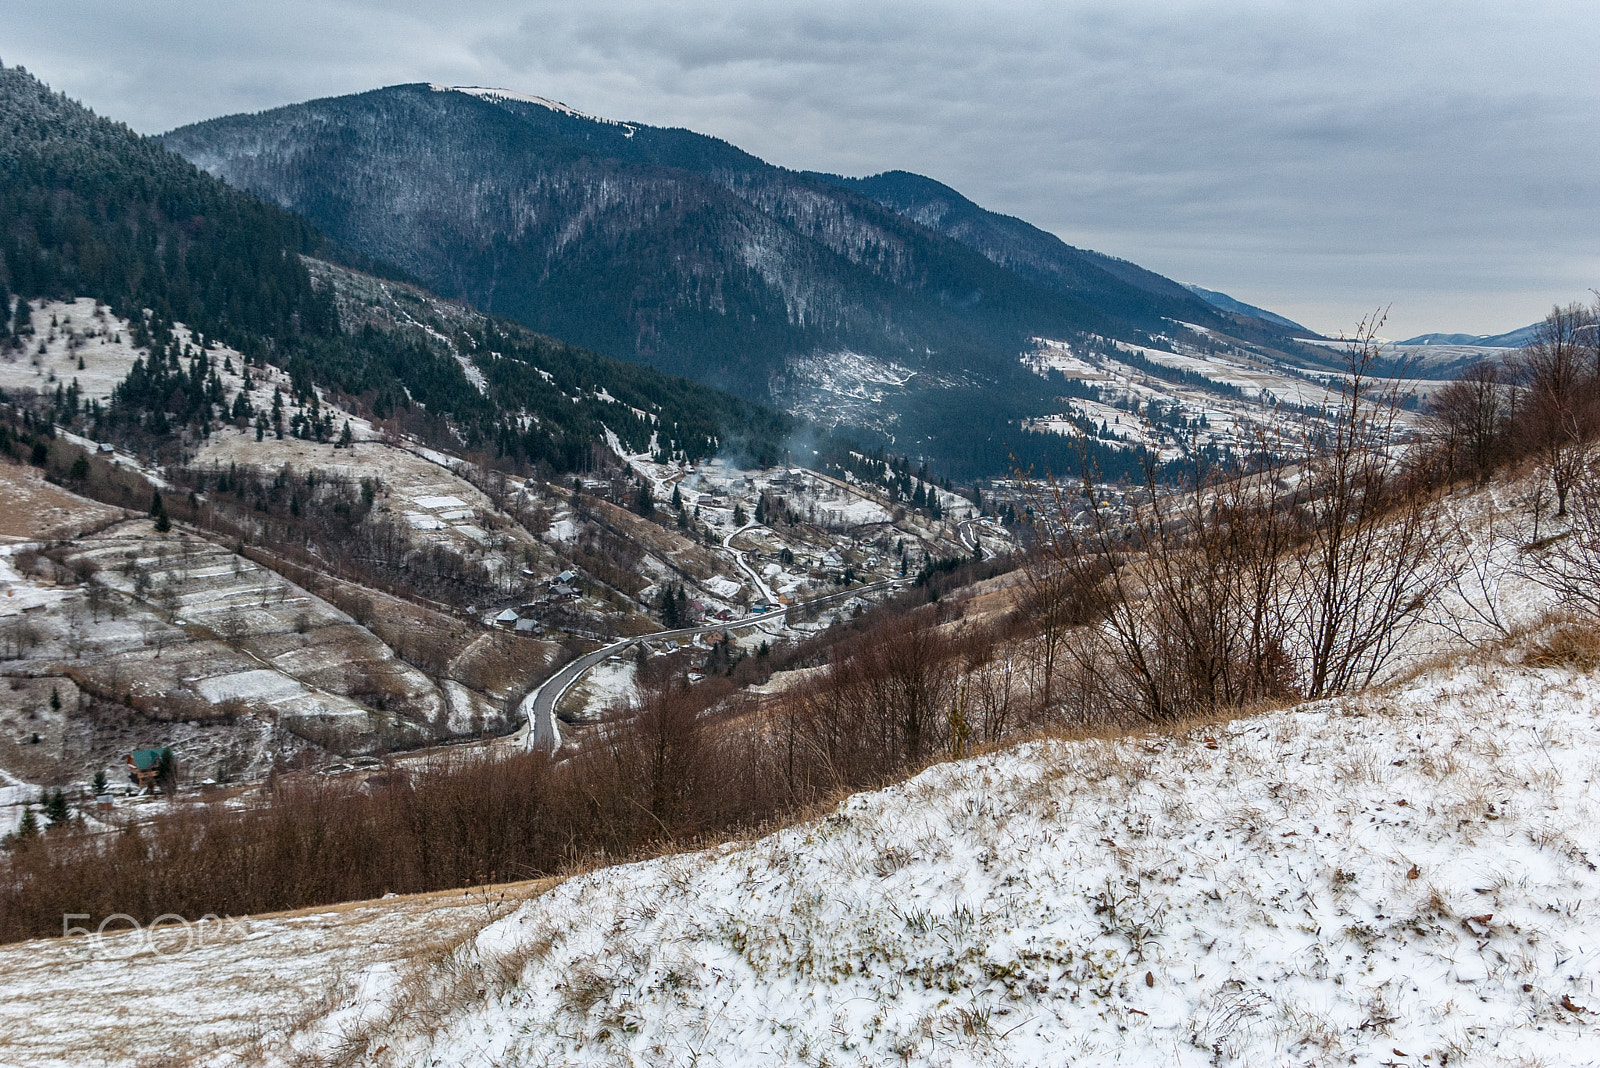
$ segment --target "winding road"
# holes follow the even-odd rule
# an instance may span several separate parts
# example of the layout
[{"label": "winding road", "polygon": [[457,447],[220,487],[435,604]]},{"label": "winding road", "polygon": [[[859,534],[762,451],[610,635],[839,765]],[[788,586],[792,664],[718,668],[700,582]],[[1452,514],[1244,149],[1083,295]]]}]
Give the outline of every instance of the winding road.
[{"label": "winding road", "polygon": [[[514,741],[532,748],[555,752],[562,744],[555,708],[560,699],[594,666],[640,642],[672,639],[722,631],[736,631],[782,621],[782,612],[772,612],[729,623],[725,622],[657,632],[626,638],[584,655],[570,662],[525,697],[519,707],[526,721],[513,737]],[[811,607],[896,587],[909,580],[891,579],[798,602],[796,607]]]},{"label": "winding road", "polygon": [[762,525],[756,522],[750,522],[726,534],[722,545],[734,554],[735,563],[753,582],[767,604],[777,603],[777,597],[758,574],[746,563],[743,552],[733,548],[731,544],[732,539],[742,533]]}]

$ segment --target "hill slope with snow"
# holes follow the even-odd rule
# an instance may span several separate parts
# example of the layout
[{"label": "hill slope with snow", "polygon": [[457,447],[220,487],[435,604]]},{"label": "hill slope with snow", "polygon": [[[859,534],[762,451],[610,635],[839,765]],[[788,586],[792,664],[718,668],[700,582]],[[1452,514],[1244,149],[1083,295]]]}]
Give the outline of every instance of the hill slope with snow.
[{"label": "hill slope with snow", "polygon": [[[213,951],[166,944],[160,957],[119,936],[0,947],[0,972],[13,976],[0,1017],[1,1063],[134,1065],[143,1050],[173,1050],[179,1063],[546,1064],[1219,1064],[1600,1065],[1600,931],[1591,919],[1600,903],[1600,679],[1593,633],[1568,626],[1433,668],[1386,690],[1163,735],[1051,741],[935,767],[898,787],[852,797],[826,818],[763,839],[580,875],[504,916],[453,911],[448,926],[466,940],[451,954],[419,943],[417,905],[329,911],[339,942],[330,968],[287,965],[319,917],[253,920],[221,950],[240,983],[211,983]],[[161,1007],[113,1030],[74,1028],[69,992],[130,984],[162,992]]]},{"label": "hill slope with snow", "polygon": [[828,818],[752,843],[596,872],[573,880],[482,931],[423,995],[396,999],[373,981],[314,1030],[324,1051],[339,1043],[379,1064],[1103,1064],[1600,1064],[1600,932],[1591,919],[1599,903],[1600,679],[1570,666],[1542,666],[1572,644],[1563,631],[1533,653],[1504,652],[1438,669],[1388,691],[1198,729],[1185,736],[1051,742],[935,768],[900,786],[850,799]]}]

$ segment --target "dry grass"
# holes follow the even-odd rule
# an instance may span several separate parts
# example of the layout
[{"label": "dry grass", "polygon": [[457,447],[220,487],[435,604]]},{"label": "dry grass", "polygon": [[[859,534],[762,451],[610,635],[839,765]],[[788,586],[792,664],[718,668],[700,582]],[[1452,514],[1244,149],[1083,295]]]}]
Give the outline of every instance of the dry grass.
[{"label": "dry grass", "polygon": [[[293,1053],[289,1039],[338,1006],[368,967],[389,966],[405,977],[441,962],[487,924],[559,883],[549,879],[347,903],[337,906],[209,923],[199,944],[164,958],[146,952],[128,956],[128,935],[114,935],[97,944],[85,938],[40,940],[0,948],[0,974],[5,976],[0,1018],[0,1043],[9,1062],[49,1061],[74,1064],[251,1065]],[[56,1026],[62,1018],[74,1021],[71,1027]]]},{"label": "dry grass", "polygon": [[45,540],[66,536],[75,536],[81,532],[121,518],[123,510],[86,499],[48,482],[40,470],[18,463],[0,462],[0,499],[7,504],[0,512],[0,537],[22,540]]},{"label": "dry grass", "polygon": [[1565,619],[1559,622],[1532,641],[1524,662],[1531,666],[1542,667],[1570,666],[1583,671],[1591,671],[1600,665],[1600,627],[1592,620]]}]

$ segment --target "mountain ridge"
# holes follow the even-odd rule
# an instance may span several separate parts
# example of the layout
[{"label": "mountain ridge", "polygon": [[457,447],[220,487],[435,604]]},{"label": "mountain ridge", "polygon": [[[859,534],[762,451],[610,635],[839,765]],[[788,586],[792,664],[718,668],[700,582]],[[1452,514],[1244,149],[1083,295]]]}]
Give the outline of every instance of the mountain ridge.
[{"label": "mountain ridge", "polygon": [[[442,294],[613,357],[640,362],[865,435],[865,442],[932,457],[963,473],[992,473],[1008,468],[1029,419],[1049,413],[1055,402],[1020,365],[1034,338],[1117,337],[1136,343],[1192,325],[1254,345],[1290,349],[1304,362],[1323,359],[1275,324],[1233,315],[1134,264],[1072,249],[1051,235],[959,200],[972,226],[955,234],[927,225],[870,182],[778,168],[720,139],[688,131],[589,117],[560,102],[507,90],[414,83],[198,123],[164,134],[161,141],[209,172],[306,217],[337,241],[399,266]],[[970,412],[979,396],[984,418],[951,420],[952,411]]]},{"label": "mountain ridge", "polygon": [[[702,457],[714,455],[723,439],[748,435],[758,451],[775,458],[787,421],[748,403],[507,324],[483,319],[463,324],[461,338],[437,337],[418,327],[346,330],[328,287],[314,285],[307,262],[319,258],[364,271],[371,262],[341,255],[345,248],[302,218],[221,182],[160,145],[55,93],[20,68],[0,68],[0,180],[0,231],[9,243],[0,262],[0,297],[93,297],[134,322],[142,341],[171,360],[151,358],[148,373],[107,412],[104,429],[164,439],[174,425],[202,435],[212,421],[220,390],[199,369],[185,374],[178,361],[174,324],[291,371],[302,400],[318,385],[330,386],[379,409],[416,400],[433,416],[449,416],[452,439],[473,450],[488,443],[565,471],[583,464],[605,416],[629,447],[643,450],[654,430],[647,418],[624,418],[591,395],[595,390],[627,399],[631,406],[663,420],[662,448]],[[485,386],[473,384],[469,358],[480,346],[497,351]],[[21,344],[8,306],[0,340]],[[553,377],[543,379],[522,365],[536,358]]]},{"label": "mountain ridge", "polygon": [[1301,325],[1280,315],[1239,300],[1225,293],[1189,283],[1182,283],[1185,288],[1217,307],[1247,316],[1259,319],[1291,329],[1312,333]]},{"label": "mountain ridge", "polygon": [[1535,323],[1518,329],[1495,335],[1474,335],[1462,333],[1432,332],[1397,342],[1398,345],[1413,346],[1443,345],[1450,346],[1470,346],[1513,349],[1523,347],[1533,340],[1539,324]]}]

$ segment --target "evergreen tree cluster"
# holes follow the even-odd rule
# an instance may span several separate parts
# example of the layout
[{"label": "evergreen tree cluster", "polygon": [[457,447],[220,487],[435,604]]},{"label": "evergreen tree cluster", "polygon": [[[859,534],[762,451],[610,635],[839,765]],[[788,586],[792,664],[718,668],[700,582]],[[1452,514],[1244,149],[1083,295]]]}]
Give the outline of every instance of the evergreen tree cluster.
[{"label": "evergreen tree cluster", "polygon": [[0,296],[29,298],[95,295],[121,316],[138,321],[147,307],[158,321],[181,321],[208,334],[241,339],[291,336],[304,331],[326,334],[336,327],[330,299],[315,292],[297,254],[326,250],[326,243],[306,221],[230,188],[123,125],[105,120],[48,88],[18,67],[0,70]]},{"label": "evergreen tree cluster", "polygon": [[55,427],[48,419],[34,416],[31,412],[23,411],[20,416],[0,422],[0,455],[24,461],[38,467],[45,467],[49,461],[51,445],[57,437]]},{"label": "evergreen tree cluster", "polygon": [[[59,386],[51,404],[54,421],[107,435],[163,437],[183,428],[203,436],[223,422],[321,442],[351,443],[321,403],[317,390],[330,390],[379,419],[403,417],[470,450],[562,472],[585,469],[607,427],[640,452],[658,430],[664,451],[679,459],[700,459],[738,443],[758,463],[777,460],[788,421],[744,401],[487,319],[447,341],[418,328],[343,330],[331,287],[314,284],[304,257],[319,257],[366,270],[375,265],[331,242],[303,219],[224,184],[148,139],[53,92],[18,67],[0,70],[0,343],[22,344],[18,301],[92,296],[132,323],[132,343],[148,351],[117,390],[108,411],[81,405],[77,384]],[[289,373],[294,411],[277,396],[269,414],[239,390],[227,396],[211,350],[217,341],[244,353],[249,366],[272,362]],[[455,352],[469,353],[487,381],[482,391],[466,375]],[[173,324],[182,322],[198,344],[180,340]]]},{"label": "evergreen tree cluster", "polygon": [[689,601],[683,583],[670,583],[662,589],[660,608],[662,621],[665,628],[671,630],[691,625]]}]

